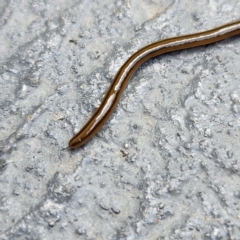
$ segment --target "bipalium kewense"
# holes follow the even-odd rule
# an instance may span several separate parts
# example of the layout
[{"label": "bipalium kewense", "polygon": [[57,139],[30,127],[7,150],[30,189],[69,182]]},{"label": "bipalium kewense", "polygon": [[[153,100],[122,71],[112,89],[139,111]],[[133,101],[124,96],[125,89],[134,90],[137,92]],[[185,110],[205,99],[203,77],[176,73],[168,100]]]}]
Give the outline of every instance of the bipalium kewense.
[{"label": "bipalium kewense", "polygon": [[240,34],[240,21],[230,23],[210,30],[198,33],[183,36],[175,37],[159,41],[148,45],[139,50],[132,55],[123,65],[119,70],[112,82],[102,101],[100,105],[80,131],[70,140],[69,144],[69,148],[73,149],[81,146],[91,139],[101,128],[106,122],[109,118],[114,110],[128,82],[137,69],[145,62],[149,59],[165,53],[196,47],[209,44],[214,43],[233,36]]}]

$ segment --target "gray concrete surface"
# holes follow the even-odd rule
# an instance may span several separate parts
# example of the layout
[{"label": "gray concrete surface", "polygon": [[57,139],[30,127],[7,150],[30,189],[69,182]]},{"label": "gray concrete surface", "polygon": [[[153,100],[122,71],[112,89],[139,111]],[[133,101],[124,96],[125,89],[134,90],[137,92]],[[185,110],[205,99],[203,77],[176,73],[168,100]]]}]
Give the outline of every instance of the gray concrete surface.
[{"label": "gray concrete surface", "polygon": [[78,131],[98,105],[116,72],[128,57],[141,47],[160,39],[206,30],[239,19],[240,2],[236,0],[168,1],[158,0],[57,0],[53,1],[39,0],[0,0],[0,236],[0,240],[17,239],[41,240],[56,239],[148,239],[152,240],[183,239],[240,240],[240,234],[240,161],[239,139],[240,121],[240,36],[211,45],[164,55],[148,61],[132,78],[114,114],[98,135],[83,147],[74,151],[67,150],[68,140]]}]

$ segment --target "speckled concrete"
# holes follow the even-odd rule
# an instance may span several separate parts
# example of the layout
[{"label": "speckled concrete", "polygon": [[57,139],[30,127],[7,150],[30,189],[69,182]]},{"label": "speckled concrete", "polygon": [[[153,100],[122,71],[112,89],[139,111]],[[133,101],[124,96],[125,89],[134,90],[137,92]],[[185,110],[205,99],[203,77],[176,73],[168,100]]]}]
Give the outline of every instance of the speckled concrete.
[{"label": "speckled concrete", "polygon": [[240,2],[236,0],[168,1],[144,0],[74,0],[0,0],[0,236],[0,240],[17,239],[41,240],[70,239],[115,239],[128,240],[135,239],[166,240],[181,239],[240,240],[240,150],[239,146],[240,114],[240,35],[212,45],[172,53],[150,60],[139,69],[130,82],[113,116],[98,134],[82,148],[72,151],[67,150],[68,141],[81,127],[99,104],[114,75],[127,58],[138,49],[157,40],[206,30],[239,19]]}]

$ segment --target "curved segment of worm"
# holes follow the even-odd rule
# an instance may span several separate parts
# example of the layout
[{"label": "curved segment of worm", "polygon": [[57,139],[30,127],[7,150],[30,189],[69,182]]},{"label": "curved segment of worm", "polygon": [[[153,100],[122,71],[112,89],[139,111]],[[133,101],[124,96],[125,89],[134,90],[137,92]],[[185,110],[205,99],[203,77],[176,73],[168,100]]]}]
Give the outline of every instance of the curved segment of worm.
[{"label": "curved segment of worm", "polygon": [[69,144],[69,148],[73,149],[81,146],[91,139],[102,127],[110,117],[114,110],[128,82],[137,69],[145,62],[149,59],[165,53],[206,45],[217,42],[230,37],[240,34],[240,21],[237,21],[206,31],[189,35],[181,36],[163,40],[153,43],[144,47],[133,54],[123,65],[119,70],[112,82],[103,99],[100,105],[96,110],[91,117],[78,133],[70,140]]}]

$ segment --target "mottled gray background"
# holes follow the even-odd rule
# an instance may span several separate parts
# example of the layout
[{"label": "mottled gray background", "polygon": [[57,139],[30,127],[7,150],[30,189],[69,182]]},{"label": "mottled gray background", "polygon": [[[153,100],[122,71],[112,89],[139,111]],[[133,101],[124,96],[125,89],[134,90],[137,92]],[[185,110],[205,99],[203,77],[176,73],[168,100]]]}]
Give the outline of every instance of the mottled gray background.
[{"label": "mottled gray background", "polygon": [[239,146],[240,116],[240,36],[207,46],[181,51],[158,57],[149,61],[140,68],[131,80],[113,116],[98,134],[83,147],[73,151],[67,149],[69,139],[78,131],[98,105],[118,69],[131,54],[147,44],[162,39],[207,30],[232,21],[240,19],[240,2],[236,0],[203,0],[199,1],[181,0],[53,0],[0,0],[0,236],[0,240],[17,239],[41,240],[64,239],[142,239],[159,240],[188,239],[240,240],[240,150]]}]

